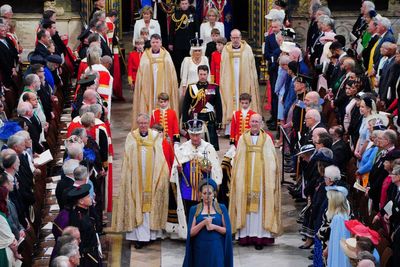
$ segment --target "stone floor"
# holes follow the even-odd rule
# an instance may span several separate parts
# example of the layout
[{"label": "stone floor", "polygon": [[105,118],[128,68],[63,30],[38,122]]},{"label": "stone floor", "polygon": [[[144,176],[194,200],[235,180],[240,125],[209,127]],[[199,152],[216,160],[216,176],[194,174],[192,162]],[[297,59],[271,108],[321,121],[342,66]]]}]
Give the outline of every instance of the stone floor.
[{"label": "stone floor", "polygon": [[[299,226],[296,222],[297,216],[303,205],[295,204],[288,193],[286,186],[283,186],[282,203],[282,219],[284,226],[284,234],[280,237],[276,239],[276,244],[257,252],[253,247],[241,247],[236,244],[234,246],[234,266],[307,266],[311,263],[307,258],[309,251],[298,249],[302,242],[298,233]],[[136,250],[128,241],[124,240],[123,235],[108,234],[111,251],[108,251],[108,266],[118,266],[173,267],[182,266],[184,254],[185,245],[183,241],[169,240],[158,241],[140,250]],[[119,177],[122,161],[125,138],[131,126],[132,92],[125,86],[124,92],[125,102],[115,102],[112,106],[112,134],[115,154],[113,164],[114,172],[113,195],[117,195],[119,191]],[[228,139],[220,138],[220,144],[221,150],[219,154],[221,158],[230,145]],[[266,118],[269,114],[263,114]],[[289,181],[289,177],[284,178]]]}]

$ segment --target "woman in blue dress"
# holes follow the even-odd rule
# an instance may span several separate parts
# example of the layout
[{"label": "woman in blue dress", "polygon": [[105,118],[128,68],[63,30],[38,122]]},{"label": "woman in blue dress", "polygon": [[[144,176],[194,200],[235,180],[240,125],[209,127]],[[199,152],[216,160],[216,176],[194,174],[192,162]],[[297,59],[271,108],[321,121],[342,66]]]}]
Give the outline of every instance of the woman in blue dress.
[{"label": "woman in blue dress", "polygon": [[205,266],[214,267],[233,267],[232,240],[231,227],[228,212],[225,206],[217,202],[215,196],[216,196],[217,184],[211,179],[204,179],[200,184],[199,189],[202,200],[198,205],[194,206],[190,209],[188,226],[190,226],[186,242],[186,252],[183,267],[190,267]]}]

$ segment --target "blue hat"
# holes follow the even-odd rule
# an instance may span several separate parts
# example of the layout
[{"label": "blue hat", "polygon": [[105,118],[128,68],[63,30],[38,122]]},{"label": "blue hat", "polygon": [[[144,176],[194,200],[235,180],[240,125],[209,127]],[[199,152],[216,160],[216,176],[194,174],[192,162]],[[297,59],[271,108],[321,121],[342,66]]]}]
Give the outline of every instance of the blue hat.
[{"label": "blue hat", "polygon": [[328,157],[321,152],[318,152],[311,158],[316,161],[320,161],[332,164],[333,163],[333,159],[329,157]]},{"label": "blue hat", "polygon": [[305,153],[309,152],[313,152],[315,150],[315,146],[312,144],[305,144],[307,145],[303,145],[300,149],[300,152],[295,155],[298,156]]},{"label": "blue hat", "polygon": [[46,64],[46,60],[40,55],[39,54],[35,54],[29,57],[28,55],[28,59],[30,63],[31,64],[40,64],[44,65]]},{"label": "blue hat", "polygon": [[2,127],[0,129],[0,139],[2,140],[6,140],[13,135],[18,132],[22,130],[23,130],[20,125],[16,122],[10,121],[6,121]]},{"label": "blue hat", "polygon": [[199,187],[199,191],[201,192],[203,186],[207,185],[207,184],[213,187],[214,191],[217,191],[218,187],[216,183],[213,179],[206,179],[208,178],[204,179],[200,182]]},{"label": "blue hat", "polygon": [[56,54],[51,54],[53,55],[49,55],[46,59],[49,63],[50,62],[58,64],[62,64],[62,60],[61,56],[60,56]]},{"label": "blue hat", "polygon": [[333,191],[331,190],[340,192],[345,196],[343,197],[347,197],[348,193],[348,192],[347,188],[346,188],[342,186],[332,185],[334,186],[327,186],[325,187],[326,191]]}]

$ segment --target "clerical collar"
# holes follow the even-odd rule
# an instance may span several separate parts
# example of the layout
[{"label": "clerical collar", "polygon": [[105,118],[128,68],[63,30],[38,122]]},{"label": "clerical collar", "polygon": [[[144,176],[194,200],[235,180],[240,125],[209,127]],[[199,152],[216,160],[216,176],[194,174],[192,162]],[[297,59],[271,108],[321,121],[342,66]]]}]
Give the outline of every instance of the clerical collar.
[{"label": "clerical collar", "polygon": [[250,132],[251,136],[259,136],[260,132],[258,131],[259,132],[255,133]]},{"label": "clerical collar", "polygon": [[232,46],[233,49],[240,49],[241,47],[241,45],[237,46],[239,47],[234,47]]},{"label": "clerical collar", "polygon": [[157,51],[151,50],[152,54],[159,54],[160,52],[160,50]]},{"label": "clerical collar", "polygon": [[144,133],[141,133],[140,131],[140,136],[143,137],[147,137],[148,136],[148,132]]}]

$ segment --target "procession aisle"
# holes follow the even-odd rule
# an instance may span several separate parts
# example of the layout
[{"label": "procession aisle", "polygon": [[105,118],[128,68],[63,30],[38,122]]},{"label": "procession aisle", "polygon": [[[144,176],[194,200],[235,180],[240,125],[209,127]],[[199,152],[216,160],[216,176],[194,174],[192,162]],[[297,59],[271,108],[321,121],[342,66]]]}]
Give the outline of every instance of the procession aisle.
[{"label": "procession aisle", "polygon": [[[260,251],[256,251],[253,247],[240,247],[234,244],[234,256],[235,266],[255,266],[267,262],[277,266],[306,266],[312,262],[307,259],[308,251],[297,249],[301,242],[300,237],[297,232],[298,228],[296,221],[298,213],[302,206],[294,203],[285,186],[283,186],[282,205],[282,219],[284,226],[284,235],[278,238],[275,246],[267,247]],[[120,235],[110,235],[109,235],[111,251],[109,262],[113,266],[153,266],[174,267],[181,266],[183,261],[185,244],[183,241],[169,240],[157,241],[142,249],[137,250],[127,241]],[[113,102],[112,121],[113,142],[115,151],[113,166],[114,170],[113,195],[116,196],[119,190],[119,176],[121,169],[125,139],[131,127],[132,93],[128,88],[126,83],[124,92],[125,102]],[[222,160],[224,152],[229,148],[229,140],[225,138],[220,138],[220,145],[221,149],[218,154]],[[268,116],[264,113],[264,117]]]}]

